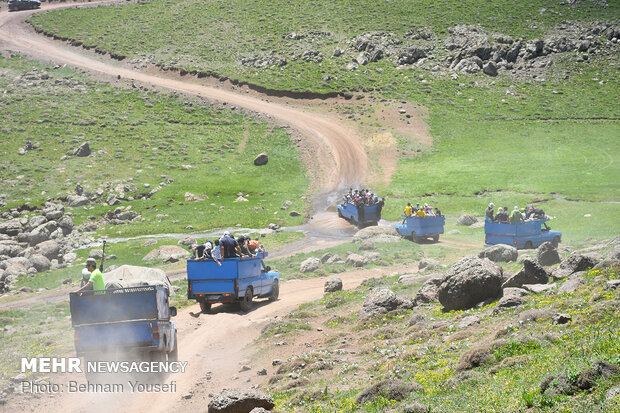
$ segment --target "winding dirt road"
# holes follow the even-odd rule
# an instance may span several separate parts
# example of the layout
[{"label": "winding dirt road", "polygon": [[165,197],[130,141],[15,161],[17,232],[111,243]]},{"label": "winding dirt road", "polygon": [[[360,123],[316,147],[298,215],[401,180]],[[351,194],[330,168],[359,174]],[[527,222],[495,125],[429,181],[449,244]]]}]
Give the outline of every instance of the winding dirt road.
[{"label": "winding dirt road", "polygon": [[[248,356],[246,346],[259,336],[261,327],[268,321],[295,308],[300,304],[322,297],[325,278],[284,282],[281,288],[281,299],[272,303],[259,305],[250,314],[242,314],[228,310],[223,306],[215,306],[212,314],[200,316],[197,304],[181,312],[176,320],[179,330],[180,360],[189,361],[188,372],[168,379],[177,382],[177,392],[152,395],[118,394],[63,394],[38,396],[24,395],[11,401],[7,407],[20,411],[70,412],[74,411],[129,412],[198,411],[205,410],[211,393],[216,394],[224,387],[247,387],[262,380],[255,375],[238,378],[239,362]],[[342,186],[364,182],[368,168],[366,151],[359,135],[334,117],[316,113],[229,90],[166,77],[165,73],[149,74],[134,70],[107,57],[96,56],[82,49],[72,48],[36,34],[25,21],[34,11],[16,13],[0,12],[0,48],[21,53],[39,60],[76,67],[112,80],[119,76],[133,81],[236,106],[265,116],[275,123],[293,128],[313,151],[315,174],[320,180],[318,188],[325,198]],[[388,271],[400,270],[415,273],[417,264],[395,268],[353,271],[341,275],[346,288],[353,288],[366,278],[379,276]],[[315,225],[325,231],[342,230],[342,220],[337,220],[335,212],[316,215]],[[54,8],[75,7],[75,4],[44,5],[43,10]],[[84,382],[83,375],[62,377]],[[51,381],[60,381],[60,377],[51,377]]]}]

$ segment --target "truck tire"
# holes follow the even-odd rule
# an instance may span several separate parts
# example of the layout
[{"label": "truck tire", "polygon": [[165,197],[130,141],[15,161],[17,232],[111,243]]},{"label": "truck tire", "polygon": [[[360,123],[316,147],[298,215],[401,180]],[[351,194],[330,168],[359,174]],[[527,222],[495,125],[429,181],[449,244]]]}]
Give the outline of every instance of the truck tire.
[{"label": "truck tire", "polygon": [[208,313],[210,310],[212,305],[210,304],[212,303],[203,302],[205,301],[200,301],[199,304],[200,304],[201,312],[204,313]]},{"label": "truck tire", "polygon": [[179,361],[178,360],[178,344],[176,332],[175,333],[175,342],[174,347],[168,354],[168,361],[173,362]]},{"label": "truck tire", "polygon": [[411,236],[411,241],[418,243],[418,239],[417,235],[415,231],[412,231]]},{"label": "truck tire", "polygon": [[150,361],[157,362],[165,362],[167,357],[165,356],[167,356],[166,352],[162,351],[152,351],[150,354]]},{"label": "truck tire", "polygon": [[439,238],[439,235],[437,234],[432,236],[432,240],[435,242],[438,242]]},{"label": "truck tire", "polygon": [[524,248],[527,249],[532,249],[533,247],[533,245],[531,241],[527,241],[525,244]]},{"label": "truck tire", "polygon": [[279,293],[279,284],[278,280],[274,280],[271,293],[269,296],[269,301],[275,301],[278,299]]},{"label": "truck tire", "polygon": [[253,305],[253,292],[251,287],[248,287],[244,296],[239,303],[240,309],[245,312],[247,312],[251,310]]},{"label": "truck tire", "polygon": [[340,209],[338,209],[338,214],[339,218],[344,218],[344,217]]},{"label": "truck tire", "polygon": [[557,236],[554,237],[552,242],[553,246],[557,248],[558,247],[560,242],[560,238]]}]

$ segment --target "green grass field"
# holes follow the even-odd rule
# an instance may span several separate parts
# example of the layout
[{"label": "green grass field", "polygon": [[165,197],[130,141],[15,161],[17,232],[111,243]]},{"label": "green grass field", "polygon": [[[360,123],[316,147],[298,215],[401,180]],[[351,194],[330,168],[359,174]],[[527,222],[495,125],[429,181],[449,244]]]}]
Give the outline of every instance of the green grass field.
[{"label": "green grass field", "polygon": [[[103,190],[104,194],[98,202],[72,210],[74,221],[79,224],[92,215],[98,218],[113,208],[101,204],[119,183],[136,186],[125,196],[135,198],[122,203],[140,213],[143,219],[128,225],[109,225],[99,229],[100,234],[126,236],[187,231],[188,224],[198,231],[241,224],[259,229],[273,222],[290,225],[302,223],[303,217],[291,217],[279,208],[286,199],[292,201],[291,209],[304,213],[308,204],[305,196],[308,184],[298,151],[286,131],[233,110],[209,106],[167,95],[116,88],[90,79],[72,70],[51,68],[19,58],[0,58],[0,106],[3,110],[0,188],[7,209],[26,201],[38,206],[47,199],[72,195],[77,182],[81,183],[85,191]],[[85,158],[71,156],[64,160],[60,159],[85,141],[90,143],[93,154]],[[253,165],[253,158],[264,150],[270,154],[270,162],[261,168]],[[24,147],[27,141],[39,144],[39,150],[28,150],[25,155],[18,155],[18,149]],[[184,196],[188,191],[205,199],[197,201],[186,201]],[[245,194],[249,202],[234,202],[239,192]],[[162,188],[149,198],[149,192],[158,187]]]}]

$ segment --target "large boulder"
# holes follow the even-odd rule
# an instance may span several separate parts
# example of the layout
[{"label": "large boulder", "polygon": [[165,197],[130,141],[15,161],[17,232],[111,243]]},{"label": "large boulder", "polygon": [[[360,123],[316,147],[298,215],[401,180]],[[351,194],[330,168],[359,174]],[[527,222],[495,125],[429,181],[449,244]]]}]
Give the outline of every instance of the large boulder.
[{"label": "large boulder", "polygon": [[413,300],[396,296],[396,294],[388,288],[384,287],[378,287],[371,290],[370,294],[366,298],[362,306],[362,309],[365,314],[381,314],[398,309],[409,309],[414,307]]},{"label": "large boulder", "polygon": [[50,241],[45,241],[35,246],[34,251],[36,253],[44,256],[50,260],[57,259],[60,251],[59,243],[53,240],[48,240]]},{"label": "large boulder", "polygon": [[22,232],[22,225],[19,219],[13,219],[8,221],[0,223],[0,234],[5,234],[11,236],[15,236],[20,232]]},{"label": "large boulder", "polygon": [[321,263],[321,262],[318,258],[314,257],[310,257],[302,262],[300,266],[300,272],[304,273],[311,272],[312,272],[316,270],[320,267]]},{"label": "large boulder", "polygon": [[143,261],[149,261],[159,259],[163,260],[188,258],[191,254],[186,250],[182,248],[175,245],[163,245],[151,251],[144,257],[143,256]]},{"label": "large boulder", "polygon": [[367,259],[363,256],[358,254],[352,253],[347,255],[346,260],[346,264],[349,265],[356,267],[360,267],[364,266],[367,262]]},{"label": "large boulder", "polygon": [[360,242],[367,241],[375,243],[380,242],[396,242],[402,240],[395,228],[391,227],[375,226],[370,226],[360,230],[355,234],[353,238],[353,242]]},{"label": "large boulder", "polygon": [[479,258],[487,258],[494,262],[507,262],[516,261],[518,256],[518,252],[516,248],[508,245],[502,244],[498,244],[485,249],[478,254]]},{"label": "large boulder", "polygon": [[576,291],[579,287],[587,282],[586,278],[582,275],[586,272],[578,272],[571,275],[558,289],[558,293],[570,293]]},{"label": "large boulder", "polygon": [[41,272],[49,270],[51,267],[51,262],[48,258],[43,255],[39,254],[35,254],[29,257],[30,265],[33,267],[38,271],[36,272]]},{"label": "large boulder", "polygon": [[499,297],[502,292],[501,288],[503,279],[501,266],[500,266],[485,258],[482,259],[475,256],[466,256],[454,264],[448,271],[443,279],[438,291],[438,298],[446,311],[468,309],[485,300]]},{"label": "large boulder", "polygon": [[594,269],[600,269],[614,267],[620,269],[620,246],[616,246],[605,258],[595,265]]},{"label": "large boulder", "polygon": [[549,279],[549,275],[545,269],[533,259],[525,259],[523,262],[523,268],[518,272],[507,280],[502,286],[502,288],[515,287],[519,288],[526,284],[546,284]]},{"label": "large boulder", "polygon": [[42,215],[38,215],[31,218],[28,225],[29,225],[30,229],[33,229],[39,226],[44,224],[48,221],[46,217]]},{"label": "large boulder", "polygon": [[470,214],[464,214],[458,218],[456,223],[457,225],[466,226],[470,226],[477,222],[478,222],[478,220],[474,215]]},{"label": "large boulder", "polygon": [[267,153],[264,152],[260,154],[256,156],[256,157],[254,160],[254,165],[259,166],[266,165],[268,162],[269,158]]},{"label": "large boulder", "polygon": [[0,256],[15,257],[19,255],[24,249],[19,243],[11,239],[12,240],[4,240],[0,241]]},{"label": "large boulder", "polygon": [[542,244],[537,248],[537,260],[541,265],[545,266],[549,266],[562,262],[556,247],[550,242],[546,242]]},{"label": "large boulder", "polygon": [[50,240],[50,232],[47,227],[48,224],[42,224],[30,232],[28,238],[28,242],[30,246],[34,246],[46,241]]},{"label": "large boulder", "polygon": [[340,278],[334,277],[327,280],[324,285],[324,292],[334,292],[342,290],[343,286],[342,280]]},{"label": "large boulder", "polygon": [[208,405],[208,413],[250,413],[254,408],[261,407],[268,410],[272,410],[275,404],[272,398],[268,395],[257,390],[226,389],[211,399]]},{"label": "large boulder", "polygon": [[559,267],[553,272],[552,276],[556,279],[562,279],[567,277],[576,272],[583,271],[587,270],[595,266],[598,262],[594,258],[590,256],[577,253],[572,254],[561,262]]},{"label": "large boulder", "polygon": [[67,198],[67,205],[70,207],[77,207],[85,205],[89,203],[89,199],[87,197],[78,195],[72,195]]},{"label": "large boulder", "polygon": [[436,274],[427,280],[420,288],[417,292],[415,296],[414,301],[416,305],[420,305],[435,302],[438,300],[438,291],[443,279],[443,274]]},{"label": "large boulder", "polygon": [[88,142],[85,142],[69,154],[80,157],[86,157],[90,155],[91,154],[91,150],[90,146]]}]

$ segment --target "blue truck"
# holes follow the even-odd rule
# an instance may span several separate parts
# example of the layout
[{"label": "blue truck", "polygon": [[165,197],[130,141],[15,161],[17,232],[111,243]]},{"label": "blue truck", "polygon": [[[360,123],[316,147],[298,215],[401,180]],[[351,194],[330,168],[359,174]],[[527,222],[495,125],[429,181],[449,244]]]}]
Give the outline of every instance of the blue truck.
[{"label": "blue truck", "polygon": [[529,220],[525,222],[513,223],[493,222],[487,218],[485,221],[485,245],[505,244],[513,246],[519,249],[530,249],[535,248],[543,243],[548,241],[552,243],[557,247],[561,241],[562,233],[559,231],[552,231],[546,223],[550,219],[546,218]]},{"label": "blue truck", "polygon": [[338,216],[348,220],[355,225],[364,226],[377,225],[379,220],[381,219],[381,213],[383,205],[383,201],[382,201],[373,205],[357,205],[357,206],[347,202],[337,205],[338,211]]},{"label": "blue truck", "polygon": [[78,292],[70,293],[70,308],[76,352],[79,357],[84,357],[86,361],[97,360],[101,357],[120,358],[130,357],[146,361],[178,361],[177,330],[171,317],[176,316],[176,308],[169,306],[168,290],[161,286],[145,286]]},{"label": "blue truck", "polygon": [[439,240],[439,235],[444,233],[445,216],[441,215],[435,216],[418,217],[414,216],[408,217],[403,215],[403,223],[396,226],[397,232],[402,236],[417,242],[429,238],[436,242]]},{"label": "blue truck", "polygon": [[271,301],[278,300],[280,278],[279,273],[264,265],[264,259],[269,255],[265,252],[260,252],[255,257],[233,258],[222,259],[220,266],[212,260],[200,261],[191,259],[187,261],[188,299],[196,299],[200,305],[202,312],[208,312],[214,303],[238,303],[242,311],[250,311],[253,305],[253,298],[267,298]]}]

